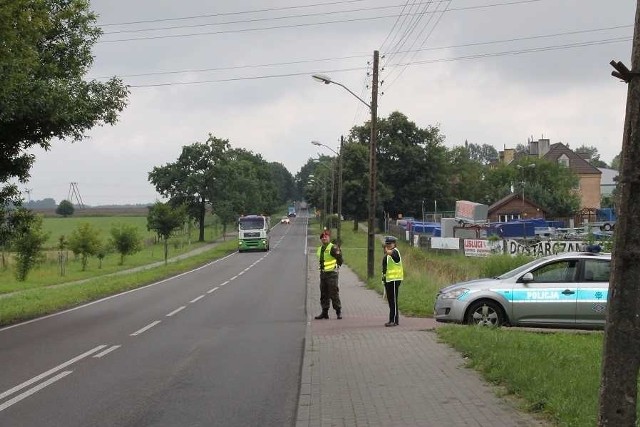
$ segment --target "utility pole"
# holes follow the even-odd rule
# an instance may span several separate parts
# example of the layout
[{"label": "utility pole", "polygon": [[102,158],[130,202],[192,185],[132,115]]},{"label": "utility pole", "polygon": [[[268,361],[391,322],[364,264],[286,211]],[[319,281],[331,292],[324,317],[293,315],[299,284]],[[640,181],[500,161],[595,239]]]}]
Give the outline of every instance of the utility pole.
[{"label": "utility pole", "polygon": [[341,239],[342,206],[342,179],[343,158],[342,160],[343,152],[343,148],[344,138],[341,134],[340,141],[340,145],[338,157],[338,189],[337,212],[338,216],[337,229],[337,241],[340,246],[342,242]]},{"label": "utility pole", "polygon": [[640,235],[637,231],[640,227],[640,177],[639,171],[640,152],[640,0],[637,0],[631,59],[631,71],[621,62],[610,61],[615,70],[612,75],[619,78],[628,84],[626,110],[622,145],[621,164],[618,187],[620,192],[619,216],[615,228],[609,291],[607,305],[607,318],[605,326],[599,400],[598,427],[636,426],[636,421],[638,376],[640,364],[640,301],[640,288],[637,281],[640,276]]},{"label": "utility pole", "polygon": [[376,199],[377,170],[376,165],[377,141],[377,110],[378,88],[379,51],[374,50],[373,67],[372,90],[371,113],[371,130],[369,160],[369,201],[368,224],[367,264],[367,275],[368,279],[373,278],[374,274],[375,221]]}]

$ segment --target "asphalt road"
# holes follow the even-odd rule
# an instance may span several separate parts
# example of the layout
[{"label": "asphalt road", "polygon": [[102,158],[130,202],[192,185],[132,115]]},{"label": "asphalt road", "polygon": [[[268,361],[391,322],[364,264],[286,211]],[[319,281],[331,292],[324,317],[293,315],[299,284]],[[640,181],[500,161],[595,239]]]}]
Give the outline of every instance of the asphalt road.
[{"label": "asphalt road", "polygon": [[271,232],[271,251],[234,254],[183,275],[58,314],[0,330],[0,426],[40,427],[45,426],[83,427],[92,426],[294,426],[304,344],[306,280],[306,218],[296,218],[288,225],[277,224]]}]

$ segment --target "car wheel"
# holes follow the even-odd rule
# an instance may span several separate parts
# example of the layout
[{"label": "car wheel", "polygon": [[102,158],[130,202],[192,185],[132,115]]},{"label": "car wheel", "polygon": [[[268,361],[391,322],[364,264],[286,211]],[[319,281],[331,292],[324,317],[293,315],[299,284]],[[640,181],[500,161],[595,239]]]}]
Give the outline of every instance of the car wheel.
[{"label": "car wheel", "polygon": [[611,224],[607,223],[606,222],[603,226],[604,231],[611,231],[612,229],[612,228]]},{"label": "car wheel", "polygon": [[470,306],[465,319],[467,324],[485,326],[502,326],[505,322],[505,316],[501,306],[494,301],[488,300],[481,301],[477,301]]}]

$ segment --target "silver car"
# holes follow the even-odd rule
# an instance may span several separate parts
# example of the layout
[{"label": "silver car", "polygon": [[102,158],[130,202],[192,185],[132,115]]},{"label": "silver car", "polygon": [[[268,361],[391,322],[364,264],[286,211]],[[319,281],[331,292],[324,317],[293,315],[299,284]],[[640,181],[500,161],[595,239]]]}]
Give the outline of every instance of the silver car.
[{"label": "silver car", "polygon": [[548,256],[537,259],[495,278],[473,280],[450,285],[440,290],[437,296],[434,309],[434,316],[436,321],[499,326],[507,324],[515,326],[550,326],[584,328],[604,328],[611,263],[611,253],[574,252]]}]

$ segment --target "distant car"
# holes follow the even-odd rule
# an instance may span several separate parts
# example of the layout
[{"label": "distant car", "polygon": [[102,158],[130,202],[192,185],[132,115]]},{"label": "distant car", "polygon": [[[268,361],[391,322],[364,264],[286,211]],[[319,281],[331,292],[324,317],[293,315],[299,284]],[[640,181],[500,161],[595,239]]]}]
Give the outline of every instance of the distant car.
[{"label": "distant car", "polygon": [[548,256],[537,259],[495,278],[473,280],[447,286],[438,292],[434,308],[434,316],[437,322],[449,322],[479,325],[547,326],[585,328],[604,328],[611,263],[611,253],[574,252]]},{"label": "distant car", "polygon": [[283,224],[290,224],[290,220],[289,217],[285,216],[281,218],[280,223]]}]

